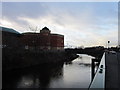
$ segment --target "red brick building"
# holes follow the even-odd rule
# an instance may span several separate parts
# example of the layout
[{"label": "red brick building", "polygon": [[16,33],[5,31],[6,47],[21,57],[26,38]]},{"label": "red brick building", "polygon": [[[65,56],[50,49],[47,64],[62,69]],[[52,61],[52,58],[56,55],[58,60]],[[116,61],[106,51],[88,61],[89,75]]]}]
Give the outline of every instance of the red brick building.
[{"label": "red brick building", "polygon": [[37,48],[35,49],[50,50],[64,50],[64,36],[59,34],[52,34],[50,30],[46,27],[44,27],[41,31],[40,29],[40,33],[29,33],[31,32],[27,33],[23,33],[22,35],[24,36],[21,37],[21,41],[22,41],[25,47],[25,49],[33,49]]}]

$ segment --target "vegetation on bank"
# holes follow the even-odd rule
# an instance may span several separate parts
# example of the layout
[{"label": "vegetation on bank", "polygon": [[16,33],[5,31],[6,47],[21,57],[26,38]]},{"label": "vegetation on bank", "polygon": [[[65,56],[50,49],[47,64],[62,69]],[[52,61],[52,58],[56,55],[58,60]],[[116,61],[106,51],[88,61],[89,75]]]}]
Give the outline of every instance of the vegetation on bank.
[{"label": "vegetation on bank", "polygon": [[[68,62],[73,60],[79,56],[76,54],[85,54],[90,55],[94,57],[99,60],[101,60],[103,54],[106,49],[107,48],[101,47],[89,47],[87,48],[83,48],[85,49],[79,48],[73,48],[75,49],[68,48],[64,50],[66,51],[45,51],[41,50],[37,51],[38,50],[33,51],[29,50],[25,50],[11,49],[3,48],[2,53],[2,64],[3,70],[10,70],[16,68],[21,68],[28,67],[36,65],[47,64],[54,64],[62,62]],[[113,50],[118,52],[120,49],[116,47],[112,47],[106,50]]]},{"label": "vegetation on bank", "polygon": [[101,59],[103,54],[105,51],[106,50],[113,51],[120,52],[120,47],[117,47],[105,48],[102,46],[97,46],[99,47],[94,47],[80,48],[68,48],[64,50],[67,52],[68,52],[80,54],[85,54],[90,55],[98,59]]},{"label": "vegetation on bank", "polygon": [[3,65],[3,70],[10,70],[16,68],[21,68],[28,67],[36,65],[45,64],[54,64],[62,62],[72,61],[74,59],[78,57],[79,56],[73,53],[69,53],[64,51],[30,51],[26,50],[22,51],[18,50],[14,51],[16,50],[4,49],[3,52],[3,56],[2,54],[3,58],[2,56],[3,62],[2,61]]}]

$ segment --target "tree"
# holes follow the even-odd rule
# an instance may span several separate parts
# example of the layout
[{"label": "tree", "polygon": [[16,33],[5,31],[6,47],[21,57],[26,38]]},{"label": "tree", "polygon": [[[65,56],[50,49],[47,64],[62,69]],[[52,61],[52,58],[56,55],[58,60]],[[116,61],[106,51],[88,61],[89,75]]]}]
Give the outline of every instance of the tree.
[{"label": "tree", "polygon": [[32,27],[34,26],[29,26],[29,30],[34,32],[35,33],[37,32],[35,31],[41,30],[37,27],[39,26]]}]

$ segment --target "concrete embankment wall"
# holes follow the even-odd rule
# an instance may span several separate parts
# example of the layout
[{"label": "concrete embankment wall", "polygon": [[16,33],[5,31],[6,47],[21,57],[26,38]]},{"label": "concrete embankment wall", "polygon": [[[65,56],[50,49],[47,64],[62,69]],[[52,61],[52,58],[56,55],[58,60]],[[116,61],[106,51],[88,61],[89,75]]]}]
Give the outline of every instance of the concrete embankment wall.
[{"label": "concrete embankment wall", "polygon": [[39,51],[35,52],[31,51],[18,51],[14,52],[16,51],[6,50],[8,51],[4,50],[3,51],[3,59],[2,57],[3,65],[3,70],[8,70],[20,68],[28,67],[41,64],[53,64],[63,62],[71,61],[79,56],[75,55],[77,54],[70,53],[63,51]]}]

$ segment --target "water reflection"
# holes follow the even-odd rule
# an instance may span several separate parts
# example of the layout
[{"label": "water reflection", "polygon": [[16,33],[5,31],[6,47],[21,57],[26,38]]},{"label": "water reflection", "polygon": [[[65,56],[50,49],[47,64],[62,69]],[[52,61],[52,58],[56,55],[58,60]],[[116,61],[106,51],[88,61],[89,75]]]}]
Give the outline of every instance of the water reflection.
[{"label": "water reflection", "polygon": [[65,62],[66,65],[69,65],[67,64],[71,65],[72,63],[72,61],[68,61],[70,62]]},{"label": "water reflection", "polygon": [[92,65],[88,63],[89,64],[85,63],[87,64],[81,63],[79,63],[79,65],[83,65],[87,67],[90,67]]},{"label": "water reflection", "polygon": [[60,63],[56,65],[45,65],[33,67],[19,70],[15,71],[5,72],[3,74],[3,88],[88,88],[89,84],[90,84],[91,70],[90,68],[91,64],[91,59],[92,57],[85,55],[79,55],[81,56],[71,62],[66,62],[65,64],[61,63]]},{"label": "water reflection", "polygon": [[48,65],[43,66],[45,65],[41,66],[37,66],[33,68],[29,68],[17,71],[15,71],[4,73],[3,78],[3,87],[10,88],[38,88],[43,87],[41,88],[47,87],[45,88],[49,87],[49,83],[50,83],[52,79],[56,79],[62,77],[63,75],[63,64],[58,64],[60,65],[52,65],[48,66]]}]

